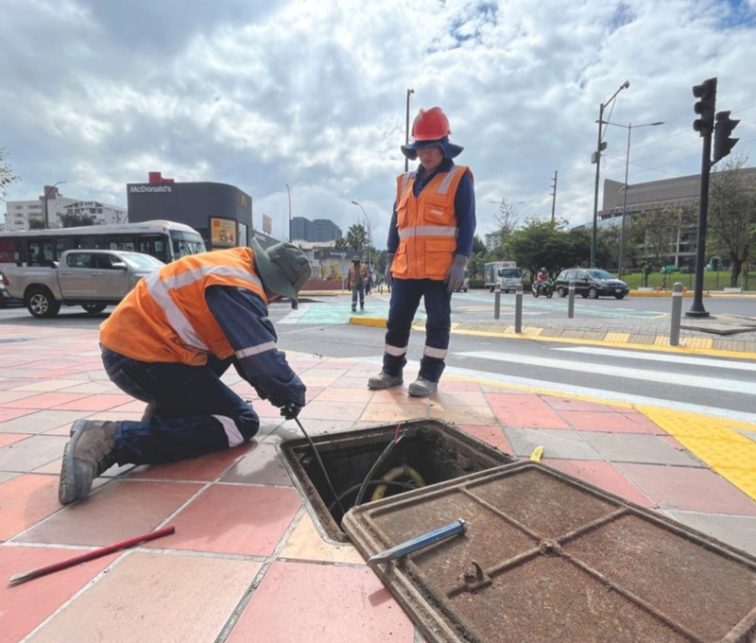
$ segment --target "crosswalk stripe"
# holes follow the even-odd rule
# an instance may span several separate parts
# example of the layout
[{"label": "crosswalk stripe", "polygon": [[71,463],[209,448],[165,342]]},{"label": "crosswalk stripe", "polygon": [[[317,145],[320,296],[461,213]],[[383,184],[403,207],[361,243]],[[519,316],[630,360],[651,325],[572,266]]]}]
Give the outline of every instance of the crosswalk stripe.
[{"label": "crosswalk stripe", "polygon": [[642,369],[635,367],[625,367],[605,364],[578,362],[571,363],[562,359],[529,356],[515,353],[509,353],[490,351],[472,351],[468,352],[454,353],[458,356],[471,357],[486,360],[493,360],[510,362],[514,364],[524,364],[554,369],[570,370],[575,371],[579,370],[590,375],[603,375],[643,381],[660,383],[671,386],[680,386],[702,388],[732,393],[741,393],[751,395],[756,394],[756,388],[753,383],[730,378],[717,378],[695,375],[688,373],[679,376],[681,381],[677,382],[671,380],[672,374],[651,369]]},{"label": "crosswalk stripe", "polygon": [[[553,349],[562,352],[589,354],[603,356],[619,357],[650,361],[662,361],[677,364],[683,364],[713,368],[723,368],[756,372],[756,363],[746,361],[709,359],[664,353],[642,353],[638,351],[592,347],[558,347]],[[754,387],[753,393],[756,393],[756,387]]]}]

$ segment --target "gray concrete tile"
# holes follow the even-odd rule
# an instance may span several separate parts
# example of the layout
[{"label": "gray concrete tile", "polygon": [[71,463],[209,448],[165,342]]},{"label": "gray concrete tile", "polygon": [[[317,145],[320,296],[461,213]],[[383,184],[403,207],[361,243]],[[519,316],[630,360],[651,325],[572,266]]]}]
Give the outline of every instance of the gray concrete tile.
[{"label": "gray concrete tile", "polygon": [[68,440],[67,436],[53,436],[35,435],[26,439],[18,441],[0,448],[0,471],[7,472],[30,472],[61,457],[65,445]]},{"label": "gray concrete tile", "polygon": [[586,442],[593,446],[604,458],[612,462],[622,462],[656,464],[678,465],[700,467],[706,466],[684,450],[678,449],[656,436],[648,435],[589,432],[583,432],[582,435]]},{"label": "gray concrete tile", "polygon": [[750,516],[742,516],[679,511],[667,511],[668,516],[689,527],[752,555],[756,557],[756,517]]},{"label": "gray concrete tile", "polygon": [[537,446],[544,446],[544,456],[551,458],[563,459],[596,460],[603,459],[602,455],[584,439],[578,431],[568,430],[505,428],[505,433],[516,455],[527,458]]},{"label": "gray concrete tile", "polygon": [[86,414],[92,412],[43,410],[0,423],[0,432],[5,433],[24,433],[35,434],[44,433],[48,431],[67,424],[71,424],[76,420],[86,416]]}]

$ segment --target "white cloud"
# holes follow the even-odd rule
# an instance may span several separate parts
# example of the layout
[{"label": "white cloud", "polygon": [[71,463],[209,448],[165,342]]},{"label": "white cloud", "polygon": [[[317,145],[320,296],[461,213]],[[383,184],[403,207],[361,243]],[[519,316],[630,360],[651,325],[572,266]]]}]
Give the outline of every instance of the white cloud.
[{"label": "white cloud", "polygon": [[[577,223],[591,219],[595,168],[588,160],[596,144],[598,109],[627,78],[631,84],[605,113],[616,123],[637,125],[663,119],[665,126],[632,129],[631,183],[699,172],[701,143],[692,126],[692,86],[713,75],[719,78],[718,109],[731,109],[739,119],[737,153],[753,156],[756,83],[750,68],[756,57],[756,8],[752,1],[735,8],[723,0],[617,1],[607,2],[420,0],[411,3],[308,0],[252,3],[245,1],[104,3],[93,0],[57,2],[8,0],[0,30],[0,119],[3,145],[23,182],[10,187],[8,199],[35,198],[43,184],[66,179],[65,194],[126,204],[125,183],[146,179],[147,171],[160,170],[179,181],[204,180],[234,184],[254,196],[256,226],[263,211],[274,218],[274,230],[283,235],[289,209],[285,185],[291,186],[293,215],[333,219],[345,230],[360,214],[352,199],[366,207],[378,245],[385,239],[396,174],[405,168],[399,146],[404,140],[406,90],[412,87],[411,116],[420,108],[440,104],[450,116],[453,140],[466,148],[457,161],[471,166],[475,176],[480,234],[494,230],[496,202],[504,198],[517,205],[521,219],[551,216],[551,180],[558,169],[557,216]],[[601,176],[621,180],[624,175],[626,129],[608,127]]]}]

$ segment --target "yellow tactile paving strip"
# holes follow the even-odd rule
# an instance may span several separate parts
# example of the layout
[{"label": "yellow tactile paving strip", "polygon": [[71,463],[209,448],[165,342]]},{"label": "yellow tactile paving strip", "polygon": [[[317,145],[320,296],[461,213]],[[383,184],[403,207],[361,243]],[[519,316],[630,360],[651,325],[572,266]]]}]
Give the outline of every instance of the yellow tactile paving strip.
[{"label": "yellow tactile paving strip", "polygon": [[694,455],[711,467],[714,471],[729,481],[756,501],[756,443],[733,429],[739,428],[756,432],[756,426],[747,423],[695,414],[669,410],[653,407],[638,406],[635,408],[671,435]]}]

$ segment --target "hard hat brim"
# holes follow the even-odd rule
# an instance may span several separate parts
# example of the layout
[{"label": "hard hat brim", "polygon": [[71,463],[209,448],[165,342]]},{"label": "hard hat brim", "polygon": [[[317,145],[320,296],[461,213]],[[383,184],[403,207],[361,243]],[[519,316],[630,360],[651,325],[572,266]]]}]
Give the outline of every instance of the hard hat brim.
[{"label": "hard hat brim", "polygon": [[405,157],[411,160],[416,160],[417,156],[417,150],[433,146],[440,147],[445,158],[450,159],[457,157],[463,151],[464,147],[449,142],[448,139],[426,141],[426,140],[417,141],[401,146],[401,150]]}]

